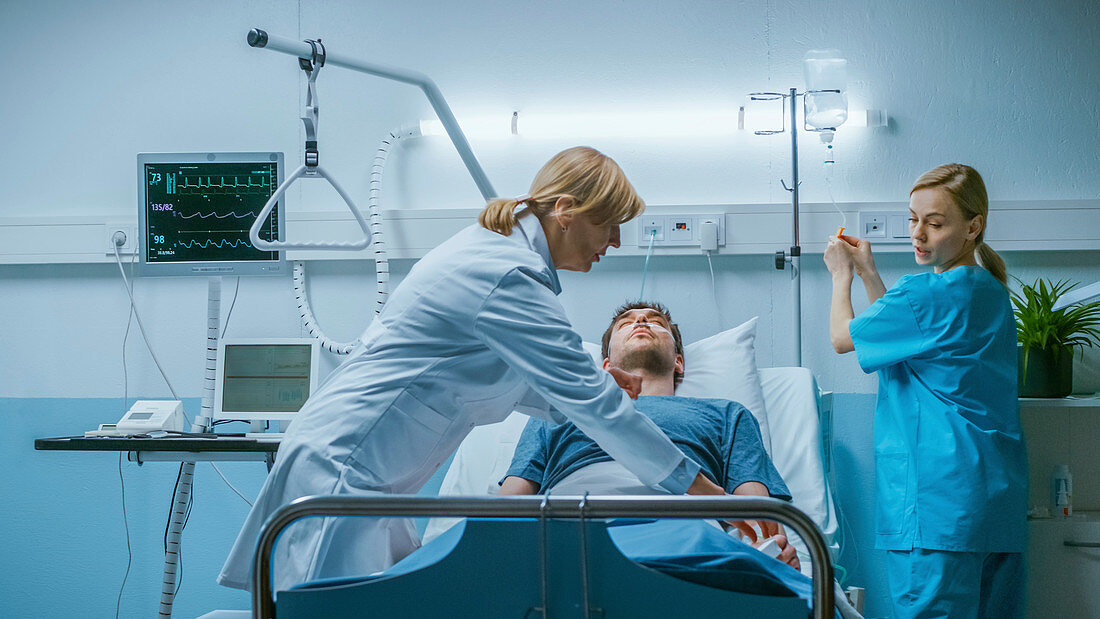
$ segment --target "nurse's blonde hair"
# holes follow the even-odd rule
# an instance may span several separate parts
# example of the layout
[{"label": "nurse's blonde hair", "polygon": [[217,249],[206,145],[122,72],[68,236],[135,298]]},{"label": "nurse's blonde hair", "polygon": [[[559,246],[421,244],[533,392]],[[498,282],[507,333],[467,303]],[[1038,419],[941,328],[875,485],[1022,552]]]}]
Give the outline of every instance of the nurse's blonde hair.
[{"label": "nurse's blonde hair", "polygon": [[970,220],[980,215],[984,218],[982,228],[975,240],[975,249],[978,255],[978,262],[992,275],[1003,284],[1007,286],[1007,275],[1004,261],[984,240],[984,235],[988,225],[988,213],[989,203],[986,187],[980,174],[973,168],[964,164],[952,163],[939,166],[927,172],[918,178],[910,192],[910,195],[921,189],[936,188],[943,190],[958,208],[965,219]]},{"label": "nurse's blonde hair", "polygon": [[571,196],[575,203],[570,212],[587,216],[597,225],[621,224],[641,214],[646,206],[614,160],[593,148],[587,147],[573,147],[556,154],[540,169],[532,183],[528,195],[520,198],[490,200],[477,219],[481,226],[504,235],[510,235],[516,222],[515,209],[523,203],[542,220],[551,214],[558,199]]}]

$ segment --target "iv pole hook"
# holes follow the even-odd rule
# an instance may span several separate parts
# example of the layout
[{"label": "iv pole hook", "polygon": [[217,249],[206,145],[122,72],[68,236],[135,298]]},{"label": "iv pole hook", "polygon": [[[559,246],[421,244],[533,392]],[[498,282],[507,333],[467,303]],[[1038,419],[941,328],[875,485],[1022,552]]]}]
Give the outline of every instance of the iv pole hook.
[{"label": "iv pole hook", "polygon": [[[783,188],[789,192],[793,192],[795,188],[789,187],[787,186],[784,179],[780,179],[781,184]],[[801,181],[799,181],[798,183],[799,187],[801,185]]]}]

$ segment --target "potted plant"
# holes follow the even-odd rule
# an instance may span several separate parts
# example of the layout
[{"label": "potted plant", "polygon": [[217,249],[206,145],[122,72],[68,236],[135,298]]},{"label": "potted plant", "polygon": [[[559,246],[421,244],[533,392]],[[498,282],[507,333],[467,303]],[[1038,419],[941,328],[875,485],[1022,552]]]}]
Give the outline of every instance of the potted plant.
[{"label": "potted plant", "polygon": [[1058,398],[1070,395],[1072,388],[1072,352],[1075,347],[1083,349],[1100,343],[1100,301],[1079,304],[1056,310],[1052,309],[1060,297],[1078,285],[1067,280],[1052,282],[1039,278],[1031,286],[1014,277],[1020,285],[1020,292],[1010,292],[1016,318],[1019,353],[1019,396],[1024,397],[1041,397]]}]

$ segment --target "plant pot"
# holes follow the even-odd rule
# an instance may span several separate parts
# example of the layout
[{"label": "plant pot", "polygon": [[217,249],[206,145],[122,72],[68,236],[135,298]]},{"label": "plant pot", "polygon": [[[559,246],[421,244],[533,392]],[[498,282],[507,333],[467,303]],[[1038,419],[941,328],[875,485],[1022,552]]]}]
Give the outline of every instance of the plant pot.
[{"label": "plant pot", "polygon": [[1052,349],[1029,348],[1026,375],[1024,365],[1024,348],[1018,345],[1018,391],[1020,397],[1053,398],[1067,397],[1072,392],[1072,349],[1064,347],[1056,352]]}]

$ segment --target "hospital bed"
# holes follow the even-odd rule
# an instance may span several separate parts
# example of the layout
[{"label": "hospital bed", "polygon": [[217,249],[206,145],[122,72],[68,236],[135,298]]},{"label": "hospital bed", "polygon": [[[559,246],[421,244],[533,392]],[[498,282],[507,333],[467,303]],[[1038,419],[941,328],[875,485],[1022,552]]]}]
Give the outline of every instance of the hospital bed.
[{"label": "hospital bed", "polygon": [[[256,555],[253,609],[259,616],[304,616],[318,613],[339,616],[341,607],[358,616],[370,609],[382,616],[669,616],[808,616],[807,603],[803,599],[700,586],[713,581],[713,574],[670,576],[627,559],[620,531],[608,518],[770,518],[784,523],[793,531],[804,572],[813,578],[813,611],[816,616],[832,616],[834,589],[830,551],[836,551],[837,520],[823,465],[820,416],[822,401],[812,374],[804,368],[756,368],[754,350],[755,320],[685,348],[687,375],[677,394],[731,399],[743,403],[758,419],[764,444],[794,497],[791,505],[770,499],[670,497],[492,497],[509,462],[526,418],[518,414],[498,424],[476,428],[460,446],[442,484],[439,497],[325,497],[299,500],[271,519]],[[383,574],[310,583],[279,592],[277,605],[271,599],[269,554],[279,529],[300,517],[336,513],[363,515],[438,516],[427,525],[424,547]],[[477,517],[460,526],[444,515]],[[682,561],[663,556],[664,563],[682,567]]]}]

